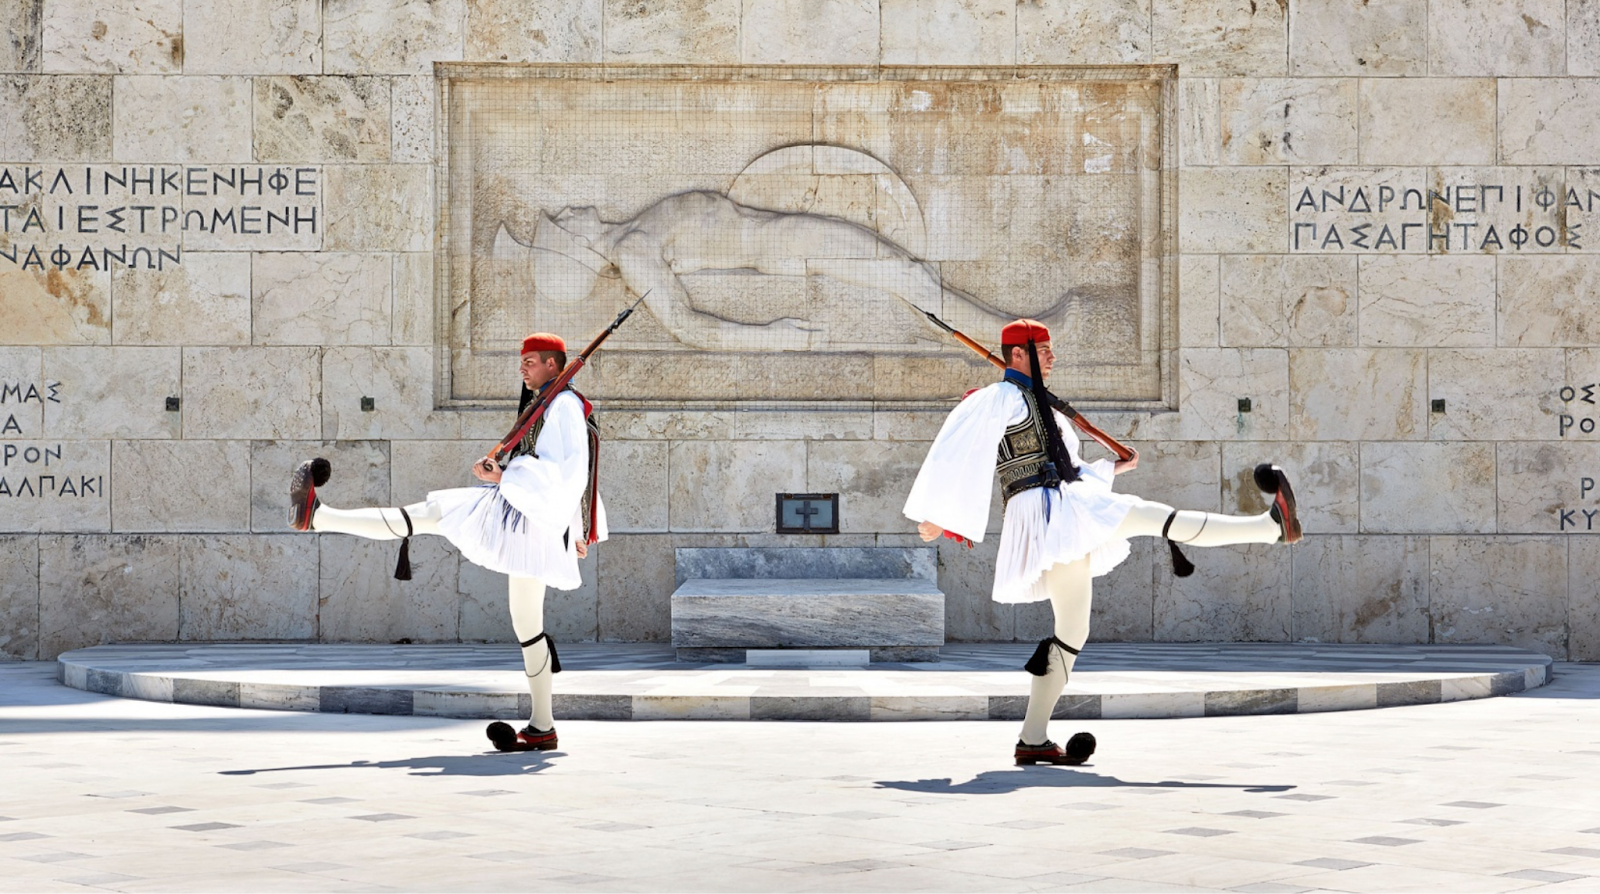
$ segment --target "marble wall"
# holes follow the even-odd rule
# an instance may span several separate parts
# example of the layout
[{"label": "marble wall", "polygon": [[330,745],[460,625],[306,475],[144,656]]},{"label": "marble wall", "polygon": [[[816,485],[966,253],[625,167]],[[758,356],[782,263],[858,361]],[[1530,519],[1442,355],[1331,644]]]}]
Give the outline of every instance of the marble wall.
[{"label": "marble wall", "polygon": [[[1098,585],[1095,636],[1103,639],[1502,643],[1600,661],[1600,432],[1600,220],[1593,220],[1600,184],[1600,4],[1546,0],[1294,0],[746,0],[735,2],[583,0],[259,0],[19,0],[0,6],[0,252],[0,358],[0,658],[31,659],[110,640],[508,640],[502,584],[437,542],[413,545],[414,581],[392,581],[393,545],[287,532],[283,488],[295,460],[321,453],[336,465],[326,498],[334,506],[402,502],[468,479],[465,467],[508,424],[504,412],[435,409],[435,62],[879,65],[1177,64],[1179,305],[1176,412],[1096,412],[1098,425],[1141,448],[1146,461],[1122,486],[1150,498],[1213,511],[1261,511],[1248,468],[1274,458],[1295,476],[1308,537],[1300,547],[1190,551],[1200,571],[1174,579],[1159,544],[1145,543]],[[614,538],[585,563],[585,588],[551,596],[549,629],[568,640],[665,641],[675,548],[737,546],[913,546],[918,541],[897,509],[941,414],[856,408],[836,411],[609,412],[602,418]],[[971,550],[939,544],[948,636],[956,640],[1033,640],[1049,630],[1047,609],[990,602],[994,537]],[[771,534],[773,491],[841,491],[841,535],[794,537]],[[992,378],[978,363],[952,393]]]}]

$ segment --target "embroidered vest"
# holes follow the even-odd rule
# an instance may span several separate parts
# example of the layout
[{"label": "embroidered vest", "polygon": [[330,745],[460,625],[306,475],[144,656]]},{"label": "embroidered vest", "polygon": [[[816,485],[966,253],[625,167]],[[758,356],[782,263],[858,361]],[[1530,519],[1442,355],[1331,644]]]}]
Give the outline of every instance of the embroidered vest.
[{"label": "embroidered vest", "polygon": [[1027,408],[1027,418],[1007,428],[998,448],[997,469],[1004,503],[1008,503],[1013,496],[1028,489],[1057,486],[1061,481],[1055,469],[1049,466],[1046,435],[1039,408],[1032,392],[1019,387]]}]

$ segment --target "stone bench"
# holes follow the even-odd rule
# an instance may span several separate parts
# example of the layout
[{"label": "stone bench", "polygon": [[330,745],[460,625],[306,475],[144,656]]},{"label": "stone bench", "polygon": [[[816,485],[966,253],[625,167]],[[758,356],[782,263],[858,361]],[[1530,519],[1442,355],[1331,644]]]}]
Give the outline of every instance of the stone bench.
[{"label": "stone bench", "polygon": [[774,578],[766,579],[690,579],[671,595],[672,641],[680,660],[745,662],[748,650],[789,649],[820,650],[867,650],[872,661],[935,661],[944,642],[944,595],[934,583],[920,578]]}]

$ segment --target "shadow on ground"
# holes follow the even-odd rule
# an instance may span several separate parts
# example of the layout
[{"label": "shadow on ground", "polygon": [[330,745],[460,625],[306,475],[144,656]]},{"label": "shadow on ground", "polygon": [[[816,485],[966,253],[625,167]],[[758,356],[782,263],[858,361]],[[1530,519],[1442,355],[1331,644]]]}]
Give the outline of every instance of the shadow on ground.
[{"label": "shadow on ground", "polygon": [[876,787],[930,794],[999,794],[1034,788],[1153,788],[1176,789],[1241,789],[1246,792],[1273,793],[1291,790],[1294,785],[1250,785],[1190,782],[1171,780],[1146,782],[1125,780],[1112,776],[1072,769],[1049,767],[1033,767],[1001,771],[985,771],[967,782],[955,783],[949,778],[910,780],[883,780],[876,783]]}]

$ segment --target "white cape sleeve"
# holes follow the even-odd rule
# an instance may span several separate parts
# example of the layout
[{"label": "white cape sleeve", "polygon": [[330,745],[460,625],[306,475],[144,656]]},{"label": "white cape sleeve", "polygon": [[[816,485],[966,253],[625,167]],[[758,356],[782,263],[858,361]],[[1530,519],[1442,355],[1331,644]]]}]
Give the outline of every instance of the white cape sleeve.
[{"label": "white cape sleeve", "polygon": [[978,390],[957,405],[945,422],[932,445],[911,490],[903,511],[906,516],[916,522],[928,521],[975,542],[982,542],[988,520],[999,444],[1014,409],[1005,398],[1010,387],[997,384]]},{"label": "white cape sleeve", "polygon": [[579,510],[588,474],[588,439],[580,401],[575,395],[564,393],[555,398],[547,409],[543,427],[535,446],[536,456],[518,456],[505,468],[499,485],[501,495],[534,525],[546,531],[558,533],[567,529]]}]

